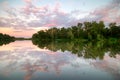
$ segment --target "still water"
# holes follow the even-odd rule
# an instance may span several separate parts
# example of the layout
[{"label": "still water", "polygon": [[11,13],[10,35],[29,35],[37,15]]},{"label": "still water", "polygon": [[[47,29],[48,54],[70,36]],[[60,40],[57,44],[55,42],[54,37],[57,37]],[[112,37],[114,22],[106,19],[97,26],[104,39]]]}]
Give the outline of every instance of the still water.
[{"label": "still water", "polygon": [[[82,55],[78,57],[78,55],[74,53],[76,51],[65,50],[65,48],[64,47],[64,51],[61,49],[54,50],[50,49],[48,49],[55,45],[51,45],[53,46],[48,45],[48,47],[43,47],[41,48],[34,45],[33,45],[31,41],[16,41],[6,45],[0,46],[0,80],[120,80],[120,56],[119,54],[115,54],[113,58],[113,55],[111,58],[110,53],[110,51],[105,51],[101,59],[99,56],[93,57],[85,57],[85,55],[86,51],[84,50],[83,49],[81,53]],[[72,44],[72,42],[71,45],[69,45],[68,44],[69,50]],[[100,51],[96,51],[97,54],[99,52],[103,50],[101,50]],[[63,45],[67,45],[65,44],[60,44]],[[58,47],[60,46],[59,44]]]}]

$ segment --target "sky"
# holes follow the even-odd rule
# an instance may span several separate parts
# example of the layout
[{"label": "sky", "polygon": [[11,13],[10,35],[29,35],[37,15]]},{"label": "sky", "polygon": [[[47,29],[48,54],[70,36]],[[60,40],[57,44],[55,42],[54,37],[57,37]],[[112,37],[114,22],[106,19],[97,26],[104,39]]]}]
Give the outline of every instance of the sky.
[{"label": "sky", "polygon": [[0,0],[0,33],[3,33],[8,34],[12,36],[19,37],[31,37],[33,33],[35,33],[40,30],[44,30],[53,27],[69,27],[75,25],[77,25],[78,22],[91,21],[103,21],[107,24],[108,23],[115,22],[118,24],[120,24],[120,0]]}]

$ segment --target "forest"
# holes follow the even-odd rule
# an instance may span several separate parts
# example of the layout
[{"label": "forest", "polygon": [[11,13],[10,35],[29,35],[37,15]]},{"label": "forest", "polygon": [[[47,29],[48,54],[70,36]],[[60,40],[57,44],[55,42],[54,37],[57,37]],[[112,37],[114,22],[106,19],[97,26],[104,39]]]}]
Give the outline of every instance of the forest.
[{"label": "forest", "polygon": [[107,40],[108,41],[112,43],[116,43],[116,42],[120,41],[119,38],[120,40],[120,25],[118,26],[117,27],[116,23],[111,23],[107,26],[106,27],[103,21],[98,21],[100,22],[92,21],[94,22],[90,22],[78,23],[77,26],[72,26],[67,28],[61,27],[63,28],[58,28],[54,27],[47,30],[41,30],[34,34],[33,33],[32,40],[32,41],[38,43],[42,41],[42,42],[47,41],[59,41],[63,40],[61,41],[65,40],[70,41],[68,40],[73,41],[90,41],[94,42],[99,41],[103,41],[103,42]]},{"label": "forest", "polygon": [[15,41],[15,37],[11,36],[7,35],[9,34],[4,34],[0,33],[0,46],[4,44],[9,44],[7,43],[14,42]]}]

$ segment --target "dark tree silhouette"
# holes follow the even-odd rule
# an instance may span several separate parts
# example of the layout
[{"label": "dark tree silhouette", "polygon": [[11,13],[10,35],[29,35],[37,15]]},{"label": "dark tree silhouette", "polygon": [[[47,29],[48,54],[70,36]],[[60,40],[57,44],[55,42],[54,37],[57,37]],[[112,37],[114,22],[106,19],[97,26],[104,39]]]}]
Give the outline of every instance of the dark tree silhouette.
[{"label": "dark tree silhouette", "polygon": [[0,45],[7,44],[11,42],[15,41],[15,37],[7,35],[8,34],[4,34],[0,33]]},{"label": "dark tree silhouette", "polygon": [[73,26],[68,28],[61,27],[63,28],[51,28],[47,30],[43,30],[36,32],[38,33],[33,34],[32,39],[32,40],[37,41],[50,41],[57,40],[55,41],[60,40],[78,40],[82,39],[80,40],[96,41],[102,41],[107,39],[108,40],[114,39],[118,40],[120,37],[120,26],[116,26],[116,23],[110,23],[108,28],[106,28],[104,22],[102,21],[98,22],[95,21],[91,22],[78,23],[77,26]]}]

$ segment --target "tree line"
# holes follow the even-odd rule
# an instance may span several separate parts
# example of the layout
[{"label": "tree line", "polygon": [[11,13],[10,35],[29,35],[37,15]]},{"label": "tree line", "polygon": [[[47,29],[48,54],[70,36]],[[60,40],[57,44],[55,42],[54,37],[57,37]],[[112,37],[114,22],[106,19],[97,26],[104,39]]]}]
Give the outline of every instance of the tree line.
[{"label": "tree line", "polygon": [[78,23],[77,26],[72,26],[67,28],[61,27],[63,28],[58,28],[54,27],[47,30],[41,30],[34,34],[33,33],[32,40],[33,40],[37,42],[42,41],[60,40],[79,40],[77,41],[81,40],[94,41],[99,41],[108,39],[112,41],[113,42],[120,38],[120,26],[117,26],[116,23],[110,23],[108,27],[106,27],[103,21],[98,21],[100,22],[92,21],[94,22],[90,22]]},{"label": "tree line", "polygon": [[11,36],[7,35],[9,34],[4,34],[0,33],[0,45],[7,44],[11,42],[15,41],[15,37]]}]

